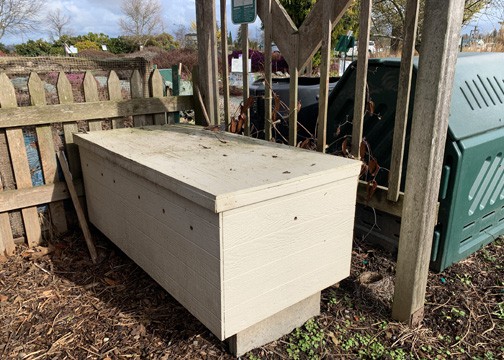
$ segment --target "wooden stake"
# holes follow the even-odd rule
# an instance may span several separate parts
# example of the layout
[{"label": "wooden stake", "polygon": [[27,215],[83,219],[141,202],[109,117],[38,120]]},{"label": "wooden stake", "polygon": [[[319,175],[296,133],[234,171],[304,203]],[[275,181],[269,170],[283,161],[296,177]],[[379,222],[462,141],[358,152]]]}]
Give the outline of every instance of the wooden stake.
[{"label": "wooden stake", "polygon": [[97,255],[95,246],[90,232],[88,226],[85,216],[79,201],[75,187],[74,187],[72,175],[69,169],[67,160],[65,155],[63,151],[60,151],[57,153],[59,162],[63,172],[64,176],[74,207],[76,211],[79,223],[84,235],[85,240],[93,263],[96,264],[97,262]]}]

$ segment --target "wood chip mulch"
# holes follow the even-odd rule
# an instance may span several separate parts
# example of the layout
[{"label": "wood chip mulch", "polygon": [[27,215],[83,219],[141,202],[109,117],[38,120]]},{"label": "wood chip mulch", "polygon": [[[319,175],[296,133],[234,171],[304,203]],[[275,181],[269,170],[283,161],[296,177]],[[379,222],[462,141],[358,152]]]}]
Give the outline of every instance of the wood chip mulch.
[{"label": "wood chip mulch", "polygon": [[[116,247],[99,234],[95,235],[101,261],[96,266],[91,263],[83,240],[78,232],[54,241],[49,245],[32,249],[21,246],[15,256],[0,260],[0,359],[208,359],[231,359],[225,344],[220,341]],[[317,335],[312,328],[304,328],[244,355],[246,359],[333,358],[447,359],[451,358],[504,359],[504,241],[498,240],[474,255],[440,274],[430,273],[423,324],[414,329],[392,321],[390,315],[395,263],[392,255],[358,242],[354,244],[351,276],[340,283],[322,292],[322,313],[315,319]]]}]

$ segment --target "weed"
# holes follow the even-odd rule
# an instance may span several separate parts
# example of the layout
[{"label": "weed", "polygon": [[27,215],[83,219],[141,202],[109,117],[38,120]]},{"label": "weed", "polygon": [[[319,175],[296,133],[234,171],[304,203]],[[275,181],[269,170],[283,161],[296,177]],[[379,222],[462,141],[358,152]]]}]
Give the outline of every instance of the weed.
[{"label": "weed", "polygon": [[324,332],[313,319],[311,319],[305,323],[303,327],[297,328],[289,339],[290,342],[287,351],[289,357],[296,360],[301,358],[301,354],[303,358],[307,357],[310,359],[318,359],[317,350],[318,349],[325,345],[324,336]]},{"label": "weed", "polygon": [[466,315],[465,311],[461,310],[457,309],[459,308],[453,307],[451,309],[451,313],[454,314],[455,317],[465,317]]},{"label": "weed", "polygon": [[504,320],[504,302],[499,302],[501,303],[497,303],[497,307],[496,311],[491,314],[497,316],[498,319],[503,320]]},{"label": "weed", "polygon": [[459,279],[462,283],[463,284],[467,286],[471,286],[472,285],[472,281],[471,276],[467,274],[463,274],[463,276],[461,276],[457,274],[457,278],[459,278]]}]

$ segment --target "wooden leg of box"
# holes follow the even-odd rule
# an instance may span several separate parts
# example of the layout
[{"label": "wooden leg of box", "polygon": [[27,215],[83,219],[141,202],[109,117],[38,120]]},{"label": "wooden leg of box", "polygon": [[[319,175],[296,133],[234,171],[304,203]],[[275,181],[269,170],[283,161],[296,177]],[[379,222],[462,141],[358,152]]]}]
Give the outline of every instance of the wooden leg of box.
[{"label": "wooden leg of box", "polygon": [[261,346],[279,338],[304,324],[309,319],[320,314],[320,300],[321,292],[317,293],[299,302],[244,330],[227,339],[230,352],[235,356],[240,356],[253,349]]}]

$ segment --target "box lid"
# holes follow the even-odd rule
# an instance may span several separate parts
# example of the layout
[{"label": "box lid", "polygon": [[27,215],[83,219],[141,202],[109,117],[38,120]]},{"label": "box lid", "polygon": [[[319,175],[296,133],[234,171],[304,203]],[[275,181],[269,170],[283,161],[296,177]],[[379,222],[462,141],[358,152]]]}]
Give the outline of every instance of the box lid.
[{"label": "box lid", "polygon": [[74,134],[75,143],[84,148],[124,168],[180,195],[216,213],[286,195],[347,178],[354,177],[356,182],[360,169],[360,161],[329,155],[223,132],[213,132],[197,126],[165,125]]}]

